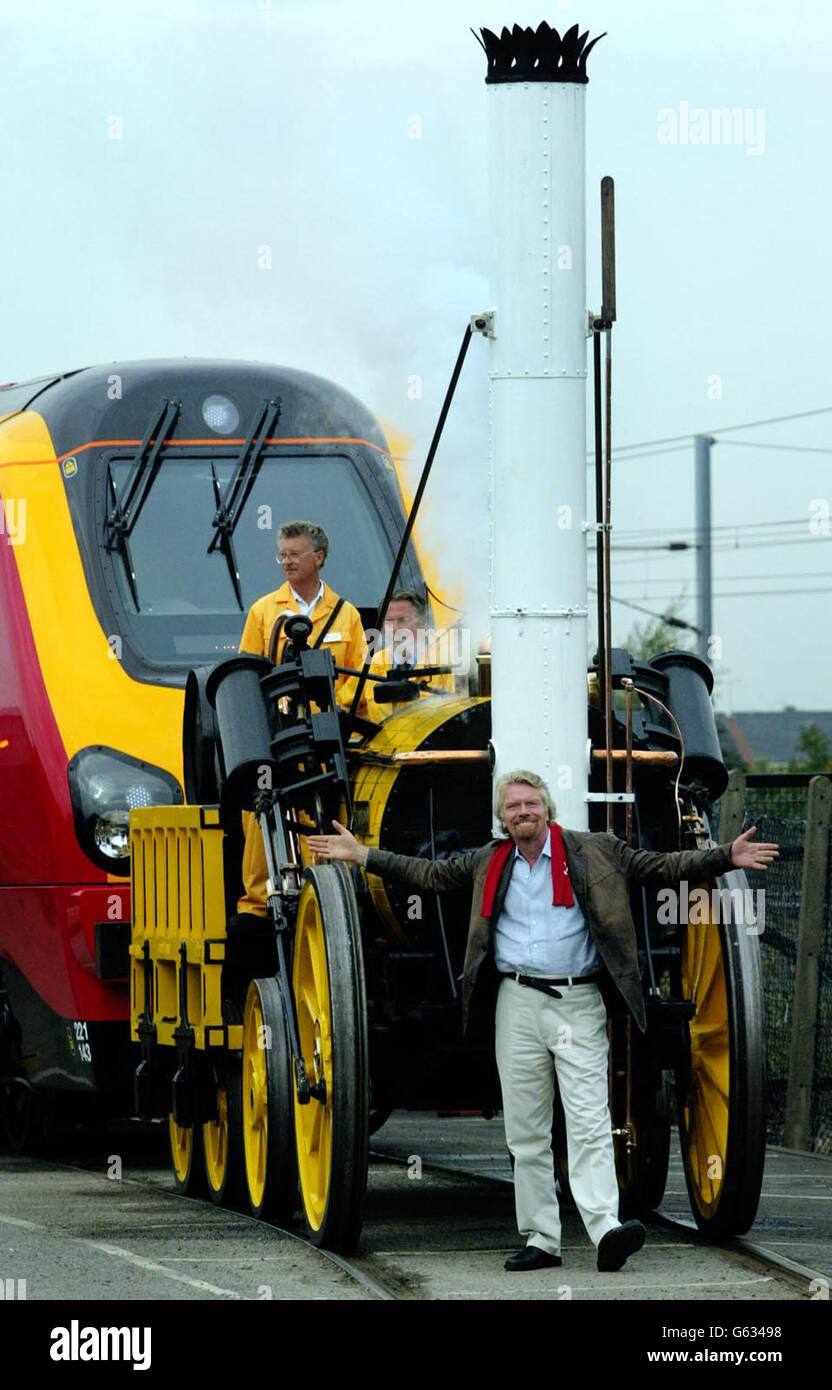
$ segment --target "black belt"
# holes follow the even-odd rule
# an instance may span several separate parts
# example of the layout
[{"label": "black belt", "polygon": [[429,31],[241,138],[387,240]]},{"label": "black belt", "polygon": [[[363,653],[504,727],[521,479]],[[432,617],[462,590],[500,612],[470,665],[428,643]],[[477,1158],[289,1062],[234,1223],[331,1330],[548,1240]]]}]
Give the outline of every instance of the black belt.
[{"label": "black belt", "polygon": [[510,973],[501,972],[501,978],[511,979],[524,986],[536,989],[554,998],[562,998],[560,991],[554,987],[560,985],[570,985],[591,983],[599,980],[602,972],[598,971],[591,974],[578,977],[548,978],[533,977],[514,972]]}]

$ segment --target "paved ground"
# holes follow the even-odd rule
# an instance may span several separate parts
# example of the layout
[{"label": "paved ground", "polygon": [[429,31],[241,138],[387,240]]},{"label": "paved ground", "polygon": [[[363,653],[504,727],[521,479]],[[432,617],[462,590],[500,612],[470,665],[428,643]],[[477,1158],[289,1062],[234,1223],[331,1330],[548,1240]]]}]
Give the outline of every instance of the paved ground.
[{"label": "paved ground", "polygon": [[[574,1209],[564,1210],[564,1267],[531,1275],[506,1275],[502,1260],[518,1247],[511,1190],[506,1159],[501,1122],[397,1112],[372,1141],[373,1153],[362,1243],[352,1270],[338,1266],[302,1241],[235,1212],[180,1198],[173,1194],[162,1128],[125,1125],[91,1136],[75,1165],[0,1155],[0,1280],[25,1280],[28,1300],[368,1300],[383,1294],[406,1299],[475,1300],[543,1299],[732,1302],[804,1301],[812,1297],[809,1275],[787,1274],[760,1263],[742,1250],[725,1251],[702,1243],[695,1232],[653,1220],[646,1248],[617,1275],[599,1275],[593,1252]],[[832,1161],[772,1150],[769,1155],[761,1216],[750,1237],[814,1270],[832,1275]],[[680,1166],[673,1160],[664,1215],[690,1219]],[[122,1178],[110,1177],[116,1155],[122,1159]]]},{"label": "paved ground", "polygon": [[[776,1270],[764,1270],[741,1250],[725,1251],[702,1242],[693,1226],[678,1143],[674,1142],[666,1195],[660,1214],[675,1222],[685,1222],[689,1230],[674,1229],[657,1221],[651,1222],[646,1249],[612,1280],[596,1274],[589,1242],[574,1208],[564,1208],[564,1265],[559,1274],[575,1271],[573,1297],[696,1299],[811,1297],[808,1274],[800,1291],[800,1279],[783,1285]],[[832,1281],[832,1159],[769,1148],[759,1217],[745,1238]],[[423,1163],[464,1170],[508,1181],[511,1175],[504,1143],[501,1119],[445,1118],[396,1112],[371,1141],[372,1151],[401,1159],[419,1155]],[[529,1275],[523,1279],[544,1281],[549,1275]]]}]

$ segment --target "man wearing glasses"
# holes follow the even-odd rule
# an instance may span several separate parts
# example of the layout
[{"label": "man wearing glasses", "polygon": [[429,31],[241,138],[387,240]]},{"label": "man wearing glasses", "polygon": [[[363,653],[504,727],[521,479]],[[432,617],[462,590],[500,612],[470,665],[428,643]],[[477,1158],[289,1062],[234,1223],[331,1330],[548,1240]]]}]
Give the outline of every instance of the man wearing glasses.
[{"label": "man wearing glasses", "polygon": [[[283,570],[285,581],[277,590],[255,601],[248,614],[240,643],[240,652],[268,656],[276,663],[281,662],[286,644],[285,619],[297,614],[307,616],[313,625],[307,644],[331,651],[337,666],[361,670],[366,648],[361,617],[354,606],[337,595],[322,579],[320,574],[328,552],[328,538],[322,527],[306,521],[291,521],[278,529],[277,560]],[[238,913],[265,918],[267,871],[261,836],[254,817],[245,815],[246,832],[242,872],[245,893],[238,903]],[[355,681],[342,675],[335,675],[336,702],[348,709]],[[366,715],[366,696],[357,712]]]},{"label": "man wearing glasses", "polygon": [[[250,609],[240,643],[240,651],[257,655],[266,655],[279,664],[287,642],[283,621],[294,614],[306,615],[313,622],[308,645],[324,647],[332,652],[336,666],[360,669],[364,661],[365,643],[362,621],[356,607],[341,598],[322,580],[321,573],[329,548],[328,536],[320,526],[306,521],[293,521],[279,527],[277,559],[283,570],[285,581],[280,588],[256,601]],[[337,701],[343,705],[347,700],[343,692],[347,677],[336,676],[335,685]]]}]

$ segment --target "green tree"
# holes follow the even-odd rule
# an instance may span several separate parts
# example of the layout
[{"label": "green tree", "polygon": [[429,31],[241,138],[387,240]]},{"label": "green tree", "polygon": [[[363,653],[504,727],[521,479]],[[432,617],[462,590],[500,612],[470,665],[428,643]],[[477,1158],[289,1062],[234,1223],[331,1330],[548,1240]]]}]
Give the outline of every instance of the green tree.
[{"label": "green tree", "polygon": [[642,623],[635,623],[626,637],[623,645],[635,660],[646,661],[659,654],[670,649],[687,650],[694,650],[695,635],[687,629],[678,616],[677,605],[671,604],[663,616],[646,620]]},{"label": "green tree", "polygon": [[832,750],[829,739],[813,722],[812,723],[803,727],[797,745],[797,749],[801,757],[790,760],[787,770],[800,773],[832,771]]}]

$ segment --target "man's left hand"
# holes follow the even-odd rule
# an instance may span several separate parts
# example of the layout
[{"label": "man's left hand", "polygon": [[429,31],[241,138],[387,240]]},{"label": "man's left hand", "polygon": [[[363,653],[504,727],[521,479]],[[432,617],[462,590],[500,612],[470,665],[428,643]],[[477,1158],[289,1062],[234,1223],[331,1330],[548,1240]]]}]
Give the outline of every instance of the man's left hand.
[{"label": "man's left hand", "polygon": [[764,843],[752,844],[751,840],[756,832],[757,827],[753,826],[733,841],[731,849],[731,861],[734,866],[740,868],[765,870],[778,855],[780,849],[776,843]]}]

